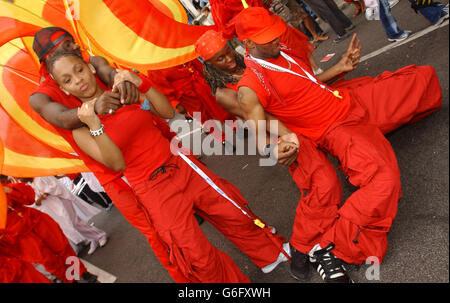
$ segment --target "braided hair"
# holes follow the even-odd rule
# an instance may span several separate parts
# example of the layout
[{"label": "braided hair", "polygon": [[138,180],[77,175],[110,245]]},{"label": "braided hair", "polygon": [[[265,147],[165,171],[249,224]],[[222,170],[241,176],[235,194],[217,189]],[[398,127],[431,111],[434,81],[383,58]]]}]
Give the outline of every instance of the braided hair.
[{"label": "braided hair", "polygon": [[[217,88],[224,88],[228,84],[236,84],[238,81],[231,75],[218,69],[212,65],[205,62],[203,66],[203,70],[205,79],[208,84],[211,88],[212,95],[215,95]],[[244,57],[236,51],[234,55],[235,56],[235,60],[238,67],[245,69]]]}]

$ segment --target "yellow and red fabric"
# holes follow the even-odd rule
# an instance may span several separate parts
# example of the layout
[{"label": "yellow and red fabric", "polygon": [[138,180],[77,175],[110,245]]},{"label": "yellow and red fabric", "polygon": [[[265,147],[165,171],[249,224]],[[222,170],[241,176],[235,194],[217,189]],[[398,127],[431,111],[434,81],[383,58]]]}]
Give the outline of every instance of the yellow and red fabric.
[{"label": "yellow and red fabric", "polygon": [[2,108],[0,108],[0,138],[3,142],[4,146],[4,161],[1,173],[5,175],[17,177],[32,177],[53,175],[89,171],[82,161],[75,156],[60,151],[44,144],[25,132],[17,123],[16,124]]},{"label": "yellow and red fabric", "polygon": [[[0,239],[1,237],[1,231],[5,229],[6,225],[7,212],[7,208],[6,195],[4,191],[3,186],[0,186]],[[0,141],[0,173],[2,170],[4,158],[4,149],[3,144],[1,138]]]},{"label": "yellow and red fabric", "polygon": [[[133,1],[105,0],[80,1],[56,0],[17,0],[13,3],[0,1],[0,102],[2,138],[5,143],[5,163],[3,169],[4,174],[23,177],[83,171],[87,169],[81,161],[68,153],[74,152],[69,144],[61,137],[53,127],[32,110],[28,103],[29,96],[40,83],[38,59],[32,50],[33,35],[42,27],[59,26],[70,32],[84,51],[89,50],[91,54],[103,56],[117,66],[131,67],[146,73],[148,69],[158,69],[184,63],[197,57],[193,45],[197,38],[211,27],[188,25],[186,12],[177,0],[141,0]],[[66,8],[72,8],[74,4],[78,5],[76,14],[66,13]]]}]

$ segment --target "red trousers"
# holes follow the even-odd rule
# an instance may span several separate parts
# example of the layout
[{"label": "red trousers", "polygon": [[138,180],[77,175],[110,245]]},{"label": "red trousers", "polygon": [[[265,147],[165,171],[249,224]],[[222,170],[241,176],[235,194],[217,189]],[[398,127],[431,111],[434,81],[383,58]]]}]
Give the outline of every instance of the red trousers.
[{"label": "red trousers", "polygon": [[[113,201],[115,205],[126,219],[145,236],[153,251],[161,263],[166,269],[174,280],[179,283],[186,283],[193,282],[181,272],[176,264],[169,262],[169,256],[168,252],[147,216],[132,189],[127,185],[122,184],[116,187],[113,183],[109,183],[102,186]],[[125,182],[121,180],[114,181],[115,182]]]},{"label": "red trousers", "polygon": [[[246,216],[216,191],[187,164],[178,156],[174,156],[166,163],[165,172],[161,172],[149,180],[134,186],[136,194],[143,205],[155,229],[169,251],[169,259],[171,263],[177,264],[186,277],[195,282],[249,282],[248,278],[244,275],[229,256],[212,245],[202,231],[193,215],[194,211],[207,220],[248,256],[257,266],[262,267],[272,263],[276,260],[281,250],[284,239],[280,236],[269,234],[257,226]],[[208,171],[206,167],[194,158],[190,157],[193,162],[207,174],[209,178],[233,200],[254,216],[246,206],[247,203],[236,187]]]},{"label": "red trousers", "polygon": [[0,283],[51,283],[48,279],[34,268],[34,267],[31,263],[25,262],[15,257],[0,256]]},{"label": "red trousers", "polygon": [[[28,213],[32,216],[39,216],[39,220],[31,219],[35,222],[31,231],[18,235],[13,246],[1,245],[0,251],[6,255],[16,257],[21,260],[28,263],[39,263],[43,265],[47,271],[66,283],[75,282],[66,278],[66,271],[73,263],[69,262],[66,265],[66,260],[70,261],[69,257],[76,258],[76,253],[70,245],[66,237],[57,223],[48,215],[37,210],[30,208]],[[87,270],[81,261],[78,262],[80,266],[79,271],[80,276]],[[24,217],[23,219],[29,219]]]},{"label": "red trousers", "polygon": [[294,181],[306,194],[298,204],[291,243],[297,249],[306,253],[318,242],[323,248],[331,242],[335,244],[334,254],[348,263],[363,263],[370,256],[376,256],[381,263],[387,250],[387,234],[396,215],[398,201],[401,195],[400,173],[394,152],[384,135],[389,132],[407,123],[414,123],[440,108],[442,104],[441,88],[434,69],[429,66],[407,66],[393,73],[385,72],[374,79],[368,77],[341,82],[334,87],[346,87],[350,90],[352,98],[352,107],[347,119],[331,126],[319,143],[320,148],[339,159],[343,171],[353,185],[359,187],[345,202],[341,208],[341,185],[331,164],[320,149],[313,150],[312,143],[301,139],[298,165],[294,164],[290,169]]}]

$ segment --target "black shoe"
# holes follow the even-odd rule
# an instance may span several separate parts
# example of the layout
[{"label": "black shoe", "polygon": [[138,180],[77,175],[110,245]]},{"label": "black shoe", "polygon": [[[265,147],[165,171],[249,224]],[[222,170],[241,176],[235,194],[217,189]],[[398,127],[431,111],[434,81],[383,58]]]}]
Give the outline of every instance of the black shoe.
[{"label": "black shoe", "polygon": [[332,283],[354,283],[349,276],[348,276],[342,260],[339,259],[330,251],[335,248],[333,243],[330,243],[327,247],[314,251],[313,256],[310,260],[316,268],[318,273],[325,282]]},{"label": "black shoe", "polygon": [[81,278],[86,282],[89,283],[98,283],[99,281],[97,280],[97,276],[90,273],[86,271],[86,272],[83,273]]},{"label": "black shoe", "polygon": [[309,256],[298,251],[290,245],[289,244],[290,248],[291,255],[290,270],[291,274],[295,279],[300,280],[306,280],[310,278],[311,270]]}]

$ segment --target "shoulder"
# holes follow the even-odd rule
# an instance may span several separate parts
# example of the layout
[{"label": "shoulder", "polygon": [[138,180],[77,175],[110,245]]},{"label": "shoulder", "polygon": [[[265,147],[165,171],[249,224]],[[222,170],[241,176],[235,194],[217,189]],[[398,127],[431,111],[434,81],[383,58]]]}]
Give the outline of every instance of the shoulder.
[{"label": "shoulder", "polygon": [[224,88],[217,88],[216,92],[215,97],[217,101],[226,101],[230,99],[237,99],[237,91],[227,87],[222,87]]}]

